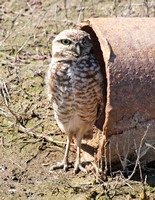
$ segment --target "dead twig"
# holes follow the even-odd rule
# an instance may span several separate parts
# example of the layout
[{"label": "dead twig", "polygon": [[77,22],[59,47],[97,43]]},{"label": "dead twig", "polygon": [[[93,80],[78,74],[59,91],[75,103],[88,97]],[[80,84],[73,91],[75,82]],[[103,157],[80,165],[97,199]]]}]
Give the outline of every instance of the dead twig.
[{"label": "dead twig", "polygon": [[27,44],[30,40],[30,39],[34,37],[32,36],[28,37],[28,38],[18,50],[17,53],[20,53],[22,50]]},{"label": "dead twig", "polygon": [[16,113],[15,114],[9,106],[7,102],[7,101],[4,89],[4,85],[2,83],[2,88],[0,90],[3,100],[4,103],[7,108],[11,114],[15,117],[16,121],[16,124],[19,120],[19,119]]},{"label": "dead twig", "polygon": [[3,148],[5,148],[4,141],[4,137],[2,136],[0,136],[1,140],[0,146],[1,144]]},{"label": "dead twig", "polygon": [[146,146],[154,149],[155,151],[155,146],[154,148],[151,144],[145,143]]},{"label": "dead twig", "polygon": [[38,152],[31,158],[26,161],[25,164],[27,164],[33,160],[33,159],[37,157],[37,156],[40,152],[40,150],[38,150]]},{"label": "dead twig", "polygon": [[9,158],[10,161],[17,166],[23,170],[26,170],[24,168],[17,163],[11,159]]},{"label": "dead twig", "polygon": [[[143,177],[142,177],[142,169],[141,169],[140,160],[138,161],[139,171],[140,173],[141,182],[144,182],[142,181]],[[134,140],[134,144],[135,144],[135,150],[137,155],[138,154],[137,146],[135,140]],[[139,158],[140,159],[140,158]]]},{"label": "dead twig", "polygon": [[8,112],[7,112],[1,108],[0,109],[0,115],[2,115],[6,117],[7,119],[9,117]]},{"label": "dead twig", "polygon": [[147,127],[147,128],[141,140],[138,151],[137,152],[137,157],[135,165],[133,170],[130,176],[125,180],[126,182],[130,180],[134,174],[138,165],[138,164],[140,161],[139,162],[140,158],[140,155],[143,142],[148,132],[150,125],[150,123]]},{"label": "dead twig", "polygon": [[[126,168],[127,167],[127,156],[128,156],[128,152],[129,152],[129,145],[128,145],[128,150],[124,158],[122,159],[122,158],[119,152],[119,142],[118,142],[119,140],[118,140],[118,134],[117,134],[116,151],[118,156],[121,164],[124,171]],[[128,144],[129,144],[129,143]]]},{"label": "dead twig", "polygon": [[15,22],[20,15],[22,14],[23,10],[22,10],[11,20],[12,24],[9,31],[7,32],[6,36],[0,44],[1,47],[3,44],[14,32],[13,27],[14,29]]},{"label": "dead twig", "polygon": [[37,139],[39,140],[27,141],[22,141],[18,143],[23,143],[30,144],[28,143],[34,144],[39,142],[43,140],[41,139]]},{"label": "dead twig", "polygon": [[[22,131],[29,135],[37,138],[44,139],[49,142],[53,142],[51,143],[58,144],[56,143],[61,144],[66,144],[66,142],[62,142],[62,141],[55,140],[51,137],[47,135],[43,135],[39,133],[35,133],[31,131],[30,131],[24,127],[20,124],[15,124],[12,122],[8,122],[11,124],[17,127]],[[70,145],[74,145],[76,144],[72,144]]]},{"label": "dead twig", "polygon": [[64,0],[64,4],[65,14],[66,20],[68,18],[67,13],[67,0]]},{"label": "dead twig", "polygon": [[37,128],[42,124],[45,122],[43,121],[39,123],[33,127],[29,129],[28,128],[28,132],[32,132],[33,130]]},{"label": "dead twig", "polygon": [[14,116],[16,121],[14,122],[16,123],[10,122],[10,124],[15,126],[22,130],[23,132],[27,133],[27,134],[37,138],[44,139],[47,141],[57,144],[57,143],[62,144],[66,144],[66,142],[58,141],[52,139],[54,138],[51,138],[51,137],[47,135],[43,135],[38,133],[34,133],[33,130],[40,126],[43,122],[43,121],[33,127],[34,128],[26,129],[20,122],[20,120],[16,113],[14,113],[7,103],[6,97],[5,94],[3,87],[1,89],[1,94],[3,98],[4,103],[7,108],[12,115]]}]

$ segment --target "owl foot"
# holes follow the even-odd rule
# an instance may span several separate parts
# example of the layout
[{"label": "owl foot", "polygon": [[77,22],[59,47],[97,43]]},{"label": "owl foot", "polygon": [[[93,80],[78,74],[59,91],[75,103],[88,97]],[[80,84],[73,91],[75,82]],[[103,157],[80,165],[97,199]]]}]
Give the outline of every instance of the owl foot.
[{"label": "owl foot", "polygon": [[75,165],[74,169],[73,173],[74,171],[74,174],[78,174],[76,173],[80,170],[85,173],[87,174],[88,173],[86,169],[84,167],[83,168],[81,164],[77,164],[79,165]]},{"label": "owl foot", "polygon": [[51,167],[49,171],[52,171],[58,169],[62,169],[63,167],[64,171],[67,171],[68,169],[68,164],[67,164],[63,162],[61,163],[60,163]]}]

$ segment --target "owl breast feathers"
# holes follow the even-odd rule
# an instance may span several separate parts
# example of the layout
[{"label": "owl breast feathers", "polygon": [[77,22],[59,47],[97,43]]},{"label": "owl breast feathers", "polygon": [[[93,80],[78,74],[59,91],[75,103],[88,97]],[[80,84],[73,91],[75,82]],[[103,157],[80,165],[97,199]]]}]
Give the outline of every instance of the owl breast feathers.
[{"label": "owl breast feathers", "polygon": [[103,97],[103,78],[100,67],[97,60],[91,51],[92,51],[92,45],[91,40],[89,34],[83,31],[71,29],[62,32],[54,39],[53,44],[53,54],[51,63],[49,68],[47,80],[48,92],[49,98],[52,102],[55,116],[56,120],[61,131],[71,135],[75,135],[81,138],[85,136],[91,135],[93,128],[95,122],[103,110],[104,106]]}]

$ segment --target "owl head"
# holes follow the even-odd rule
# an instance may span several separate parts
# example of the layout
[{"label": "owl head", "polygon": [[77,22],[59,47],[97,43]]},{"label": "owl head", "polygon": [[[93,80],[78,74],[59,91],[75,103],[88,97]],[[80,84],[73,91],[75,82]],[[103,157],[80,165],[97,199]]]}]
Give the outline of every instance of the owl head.
[{"label": "owl head", "polygon": [[65,56],[73,56],[77,57],[82,56],[89,54],[91,50],[93,45],[92,44],[90,37],[90,35],[84,31],[80,30],[72,29],[68,29],[70,30],[65,30],[58,34],[54,40],[53,39],[52,52],[53,55],[57,53],[62,55]]}]

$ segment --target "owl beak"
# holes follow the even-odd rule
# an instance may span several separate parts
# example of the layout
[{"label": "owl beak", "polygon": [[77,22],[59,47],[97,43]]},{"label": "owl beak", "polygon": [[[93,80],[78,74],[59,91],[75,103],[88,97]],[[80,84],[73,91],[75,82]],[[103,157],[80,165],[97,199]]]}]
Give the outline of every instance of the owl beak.
[{"label": "owl beak", "polygon": [[79,56],[81,53],[81,49],[80,44],[77,44],[76,47],[76,52]]}]

